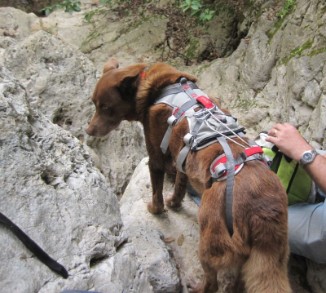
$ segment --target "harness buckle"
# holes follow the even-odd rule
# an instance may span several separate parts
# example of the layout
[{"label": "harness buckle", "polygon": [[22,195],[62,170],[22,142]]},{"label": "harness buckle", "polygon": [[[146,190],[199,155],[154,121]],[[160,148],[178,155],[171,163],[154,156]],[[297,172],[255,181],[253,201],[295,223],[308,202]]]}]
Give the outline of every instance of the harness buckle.
[{"label": "harness buckle", "polygon": [[189,133],[188,133],[184,136],[183,140],[185,144],[189,146],[192,145],[193,141],[194,141],[194,137]]},{"label": "harness buckle", "polygon": [[245,152],[241,152],[240,155],[240,159],[241,157],[242,161],[246,161],[247,159],[247,154]]},{"label": "harness buckle", "polygon": [[181,77],[183,78],[180,78],[180,84],[182,85],[187,83],[187,79],[185,77]]},{"label": "harness buckle", "polygon": [[227,169],[225,165],[226,164],[220,163],[222,164],[217,165],[214,170],[214,173],[212,175],[213,179],[217,180],[215,181],[220,181],[224,179],[226,179]]},{"label": "harness buckle", "polygon": [[167,119],[167,123],[171,126],[174,126],[177,122],[178,119],[173,115],[172,115]]}]

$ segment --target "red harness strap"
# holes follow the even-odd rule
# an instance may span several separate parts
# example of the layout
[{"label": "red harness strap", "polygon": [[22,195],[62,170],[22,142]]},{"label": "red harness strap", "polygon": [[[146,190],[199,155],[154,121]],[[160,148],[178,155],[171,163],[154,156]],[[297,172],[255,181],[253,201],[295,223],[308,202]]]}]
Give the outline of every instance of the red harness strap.
[{"label": "red harness strap", "polygon": [[195,93],[187,83],[182,83],[182,87],[187,94],[201,104],[206,108],[209,109],[213,108],[215,106],[211,100],[207,97],[202,95],[200,96]]},{"label": "red harness strap", "polygon": [[[260,146],[255,145],[253,146],[245,149],[238,160],[236,161],[235,168],[235,174],[237,174],[242,168],[244,164],[244,162],[255,159],[262,160],[263,150]],[[219,156],[211,163],[210,170],[213,178],[217,180],[222,180],[226,179],[227,173],[227,169],[226,165],[227,161],[227,158],[225,154],[223,154]]]}]

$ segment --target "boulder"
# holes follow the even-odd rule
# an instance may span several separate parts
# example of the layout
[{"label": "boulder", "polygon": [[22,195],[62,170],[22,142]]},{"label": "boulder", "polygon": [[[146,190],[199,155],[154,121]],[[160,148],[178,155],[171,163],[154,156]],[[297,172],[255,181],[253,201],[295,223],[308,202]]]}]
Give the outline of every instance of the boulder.
[{"label": "boulder", "polygon": [[[137,243],[140,250],[135,253],[141,257],[144,264],[148,269],[151,283],[160,284],[161,288],[158,292],[180,292],[180,285],[186,290],[186,281],[197,281],[202,277],[203,273],[197,254],[198,250],[199,229],[197,219],[198,206],[188,197],[186,197],[180,210],[176,211],[170,209],[161,215],[156,216],[151,214],[147,211],[147,203],[151,201],[152,192],[148,166],[148,158],[144,158],[137,167],[120,201],[120,205],[121,215],[123,219],[124,225],[133,243]],[[167,195],[173,192],[173,184],[166,178],[164,186],[164,194]],[[163,251],[158,251],[157,245],[163,240],[168,244],[168,248]],[[157,270],[163,268],[159,280],[156,279],[157,275]]]},{"label": "boulder", "polygon": [[56,37],[44,31],[40,30],[21,40],[16,40],[3,52],[3,65],[10,70],[26,89],[28,93],[27,98],[31,108],[41,111],[49,120],[70,132],[87,146],[91,147],[90,151],[98,167],[109,180],[117,193],[121,195],[134,169],[145,154],[144,139],[141,127],[137,124],[123,123],[118,130],[112,133],[108,141],[108,137],[98,139],[87,136],[84,130],[95,109],[91,101],[91,97],[96,81],[99,76],[92,62],[83,54],[74,47],[67,44]]},{"label": "boulder", "polygon": [[2,187],[0,193],[0,210],[15,223],[48,253],[68,270],[69,278],[65,280],[56,275],[33,256],[9,230],[0,227],[1,266],[0,271],[2,292],[59,292],[64,289],[93,289],[105,292],[117,292],[125,290],[129,292],[152,292],[145,272],[136,258],[134,246],[127,243],[122,229],[122,222],[117,198],[104,177],[93,164],[90,156],[78,139],[68,132],[51,122],[42,114],[32,109],[29,105],[26,92],[22,85],[13,77],[12,73],[2,67],[0,71],[0,125],[1,131],[0,140],[1,144],[0,153],[0,183]]}]

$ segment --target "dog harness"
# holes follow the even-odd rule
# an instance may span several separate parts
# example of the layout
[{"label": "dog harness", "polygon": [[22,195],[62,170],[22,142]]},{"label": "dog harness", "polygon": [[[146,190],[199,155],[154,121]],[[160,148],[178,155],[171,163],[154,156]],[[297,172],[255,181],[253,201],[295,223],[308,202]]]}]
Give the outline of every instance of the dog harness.
[{"label": "dog harness", "polygon": [[[177,158],[176,166],[179,171],[185,173],[183,167],[187,156],[190,151],[196,151],[217,142],[223,147],[224,154],[214,159],[210,166],[210,172],[213,179],[219,181],[226,180],[226,219],[227,225],[230,235],[233,235],[232,204],[234,177],[242,168],[245,162],[258,159],[263,161],[263,152],[260,146],[254,145],[250,145],[240,137],[244,135],[244,128],[237,123],[237,119],[230,115],[226,114],[213,103],[206,94],[199,89],[195,83],[186,80],[186,78],[181,78],[180,82],[166,87],[156,101],[155,104],[162,103],[168,105],[173,109],[172,114],[167,120],[168,128],[161,142],[161,149],[164,154],[167,153],[169,143],[173,127],[184,118],[188,120],[189,132],[183,137],[184,145]],[[232,140],[235,144],[240,144],[232,139],[236,137],[240,138],[247,145],[239,158],[235,159],[233,155],[227,140]]]}]

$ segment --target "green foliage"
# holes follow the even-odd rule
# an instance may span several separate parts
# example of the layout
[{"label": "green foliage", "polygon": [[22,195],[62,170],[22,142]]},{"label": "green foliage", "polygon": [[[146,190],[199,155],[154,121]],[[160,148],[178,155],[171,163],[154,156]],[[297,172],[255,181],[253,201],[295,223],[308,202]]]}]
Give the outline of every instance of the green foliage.
[{"label": "green foliage", "polygon": [[200,0],[184,0],[180,5],[182,9],[185,13],[187,11],[189,12],[190,10],[191,15],[195,15],[199,13],[202,7],[202,4]]},{"label": "green foliage", "polygon": [[185,52],[185,56],[190,60],[195,58],[196,56],[197,50],[199,43],[200,42],[196,39],[194,38],[190,40],[189,43],[187,50]]},{"label": "green foliage", "polygon": [[112,5],[113,4],[113,0],[100,0],[100,2],[99,0],[100,4],[107,5]]},{"label": "green foliage", "polygon": [[292,11],[295,6],[296,2],[296,0],[285,0],[284,4],[281,10],[277,15],[279,19],[283,19]]},{"label": "green foliage", "polygon": [[104,14],[106,13],[106,9],[102,8],[96,8],[98,9],[91,10],[85,13],[84,12],[84,17],[85,21],[88,21],[86,22],[91,23],[92,20],[94,16],[98,16],[99,15]]},{"label": "green foliage", "polygon": [[296,0],[285,0],[282,8],[278,13],[277,15],[278,19],[274,26],[267,34],[269,37],[271,39],[281,27],[287,15],[291,13],[293,10],[296,4]]},{"label": "green foliage", "polygon": [[81,4],[79,0],[63,0],[62,2],[49,6],[46,7],[41,10],[46,16],[53,12],[53,11],[61,9],[64,9],[65,12],[69,12],[70,13],[76,11],[74,12],[78,12],[81,10],[80,7]]},{"label": "green foliage", "polygon": [[99,2],[104,5],[122,4],[128,3],[126,4],[132,4],[133,0],[100,0]]},{"label": "green foliage", "polygon": [[324,53],[326,53],[326,46],[325,48],[321,48],[313,50],[311,50],[311,52],[306,56],[311,56],[309,57]]},{"label": "green foliage", "polygon": [[209,8],[204,6],[202,0],[182,0],[180,6],[183,12],[188,12],[192,16],[194,16],[198,18],[198,19],[201,23],[205,23],[209,21],[213,18],[215,14],[215,10],[213,10]]},{"label": "green foliage", "polygon": [[207,22],[213,19],[214,15],[215,15],[215,11],[213,10],[211,10],[207,8],[205,9],[201,12],[199,16],[199,20],[203,23]]},{"label": "green foliage", "polygon": [[281,63],[286,65],[291,59],[295,57],[299,57],[302,56],[304,51],[311,48],[313,43],[313,41],[312,40],[308,40],[303,44],[301,46],[297,47],[290,52],[289,56],[285,57],[281,60]]},{"label": "green foliage", "polygon": [[107,13],[108,8],[113,9],[118,7],[120,8],[116,10],[123,10],[126,12],[134,7],[137,7],[142,4],[146,3],[146,0],[140,0],[139,3],[137,1],[133,0],[99,0],[100,4],[104,5],[103,6],[99,8],[86,12],[84,17],[87,22],[91,22],[94,16],[96,16]]}]

